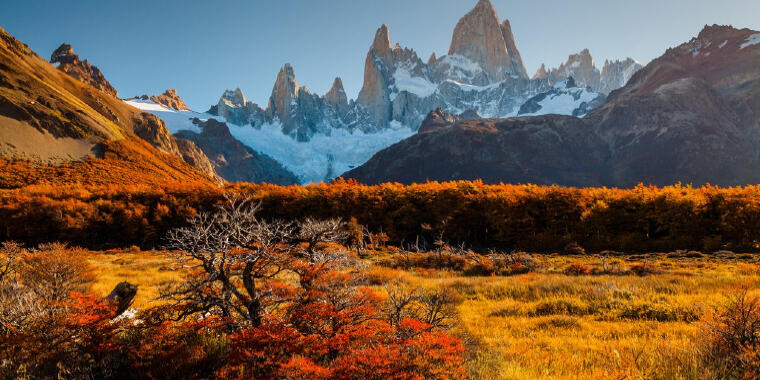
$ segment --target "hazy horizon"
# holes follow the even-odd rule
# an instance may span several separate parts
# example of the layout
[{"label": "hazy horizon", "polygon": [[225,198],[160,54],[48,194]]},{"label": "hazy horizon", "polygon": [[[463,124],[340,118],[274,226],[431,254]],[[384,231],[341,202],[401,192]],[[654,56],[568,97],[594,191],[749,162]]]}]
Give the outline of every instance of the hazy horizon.
[{"label": "hazy horizon", "polygon": [[[46,59],[62,41],[73,45],[76,53],[100,68],[122,97],[163,92],[167,88],[175,88],[190,107],[202,111],[215,104],[224,89],[240,87],[250,100],[265,106],[279,68],[286,62],[293,64],[299,84],[321,95],[328,90],[336,76],[341,76],[348,96],[354,99],[362,85],[365,56],[377,28],[384,23],[389,26],[392,42],[414,49],[424,61],[433,52],[440,56],[447,53],[455,23],[476,4],[476,0],[410,1],[394,0],[378,2],[340,0],[327,2],[286,0],[275,2],[230,1],[225,4],[185,1],[115,3],[105,2],[72,1],[41,5],[33,1],[7,0],[0,3],[0,25]],[[676,0],[668,3],[667,9],[660,9],[662,3],[649,0],[636,2],[585,0],[575,2],[545,1],[536,9],[536,2],[492,0],[500,18],[510,20],[525,66],[531,76],[543,62],[552,68],[565,61],[568,55],[588,47],[600,69],[604,60],[630,57],[644,64],[660,55],[668,48],[689,40],[706,24],[730,24],[738,28],[760,29],[760,2],[748,0],[725,2]]]}]

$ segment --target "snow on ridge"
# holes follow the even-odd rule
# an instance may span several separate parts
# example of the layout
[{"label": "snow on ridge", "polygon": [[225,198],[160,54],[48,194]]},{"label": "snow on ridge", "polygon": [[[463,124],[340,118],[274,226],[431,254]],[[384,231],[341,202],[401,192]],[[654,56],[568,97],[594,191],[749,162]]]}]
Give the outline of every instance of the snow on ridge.
[{"label": "snow on ridge", "polygon": [[554,87],[556,92],[550,94],[537,103],[541,106],[536,112],[524,114],[519,116],[534,116],[551,114],[570,115],[584,103],[590,103],[598,98],[600,94],[581,87],[567,87],[568,81],[558,82]]},{"label": "snow on ridge", "polygon": [[722,49],[727,45],[728,41],[729,40],[726,40],[719,45],[719,49]]},{"label": "snow on ridge", "polygon": [[124,101],[129,105],[157,116],[163,120],[171,134],[184,130],[200,133],[200,129],[191,121],[195,118],[205,121],[212,118],[223,123],[227,121],[223,118],[205,113],[200,113],[185,110],[179,111],[173,109],[167,108],[160,104],[156,103],[151,100],[144,100],[135,98]]},{"label": "snow on ridge", "polygon": [[454,79],[458,81],[467,81],[471,80],[475,77],[484,73],[483,68],[477,63],[466,57],[456,54],[446,55],[438,60],[437,64],[441,65],[448,66],[445,71],[445,78]]},{"label": "snow on ridge", "polygon": [[451,79],[447,79],[443,81],[445,82],[452,83],[460,88],[465,91],[474,91],[478,92],[487,91],[498,87],[506,81],[501,81],[490,84],[484,86],[480,86],[459,82],[455,80]]},{"label": "snow on ridge", "polygon": [[429,81],[423,77],[413,76],[407,69],[399,67],[395,71],[393,75],[395,83],[395,85],[399,92],[404,91],[417,96],[421,98],[425,98],[435,93],[437,89],[437,85]]},{"label": "snow on ridge", "polygon": [[445,63],[449,65],[453,68],[456,68],[468,72],[475,73],[483,71],[482,67],[477,63],[464,56],[456,54],[452,54],[450,55],[446,55],[440,58],[439,62]]},{"label": "snow on ridge", "polygon": [[750,46],[760,44],[760,33],[755,33],[757,34],[750,35],[740,47],[740,49],[744,49]]}]

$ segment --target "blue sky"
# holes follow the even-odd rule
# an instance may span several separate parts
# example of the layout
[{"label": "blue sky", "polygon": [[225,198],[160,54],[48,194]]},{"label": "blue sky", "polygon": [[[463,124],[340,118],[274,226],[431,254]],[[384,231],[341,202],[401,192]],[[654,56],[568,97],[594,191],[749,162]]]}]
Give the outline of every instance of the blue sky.
[{"label": "blue sky", "polygon": [[[434,50],[439,56],[447,52],[454,26],[459,18],[475,6],[476,0],[354,0],[186,1],[24,0],[1,0],[0,5],[0,25],[45,58],[63,41],[72,44],[78,54],[99,67],[123,97],[146,93],[159,93],[169,87],[176,88],[191,108],[203,111],[216,102],[224,89],[240,86],[249,99],[265,105],[279,69],[285,62],[293,63],[299,83],[320,94],[327,91],[335,76],[342,76],[349,97],[355,97],[362,84],[364,60],[376,29],[385,22],[390,28],[392,42],[415,49],[424,61]],[[543,61],[554,67],[565,60],[569,54],[588,47],[600,66],[605,59],[631,57],[645,63],[662,54],[665,49],[689,40],[706,24],[723,24],[760,29],[760,0],[586,0],[563,1],[492,0],[501,18],[511,20],[518,47],[531,75]]]}]

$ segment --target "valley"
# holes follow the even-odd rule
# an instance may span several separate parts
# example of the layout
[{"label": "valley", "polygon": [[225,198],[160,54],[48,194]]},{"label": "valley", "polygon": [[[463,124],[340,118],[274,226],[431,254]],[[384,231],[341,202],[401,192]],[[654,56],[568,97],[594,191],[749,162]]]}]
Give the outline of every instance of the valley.
[{"label": "valley", "polygon": [[[596,7],[475,0],[460,14],[461,2],[411,2],[404,8],[428,7],[412,18],[384,2],[301,2],[240,2],[234,6],[163,2],[146,9],[129,4],[70,0],[37,9],[26,3],[0,3],[0,22],[17,36],[0,27],[0,379],[399,379],[760,379],[760,31],[716,22],[743,20],[755,5],[697,7],[660,4],[656,12],[639,3],[589,2]],[[246,97],[273,83],[263,76],[271,70],[275,80],[263,103]],[[316,78],[332,84],[325,93],[305,86]],[[389,27],[413,45],[394,41]],[[648,63],[633,59],[646,50]]]}]

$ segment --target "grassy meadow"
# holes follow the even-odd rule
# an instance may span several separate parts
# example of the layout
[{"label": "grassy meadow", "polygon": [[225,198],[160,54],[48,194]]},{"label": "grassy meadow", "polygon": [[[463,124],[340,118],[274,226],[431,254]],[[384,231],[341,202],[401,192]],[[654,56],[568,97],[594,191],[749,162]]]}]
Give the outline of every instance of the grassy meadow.
[{"label": "grassy meadow", "polygon": [[[699,356],[705,324],[713,310],[726,303],[726,297],[750,286],[749,296],[760,296],[760,290],[752,287],[760,278],[760,256],[748,254],[684,252],[629,255],[523,255],[529,268],[504,275],[480,275],[457,264],[472,266],[484,257],[465,253],[450,261],[435,259],[455,255],[448,253],[415,254],[436,265],[426,265],[397,253],[385,250],[381,252],[364,252],[362,261],[368,264],[366,282],[383,295],[386,283],[393,281],[417,288],[444,290],[456,299],[455,316],[452,332],[466,344],[466,372],[471,379],[687,379],[702,377]],[[144,308],[161,304],[156,298],[159,287],[180,278],[183,270],[174,267],[166,253],[134,249],[94,252],[88,257],[97,275],[93,290],[104,296],[120,281],[127,280],[140,286],[134,307]]]}]

